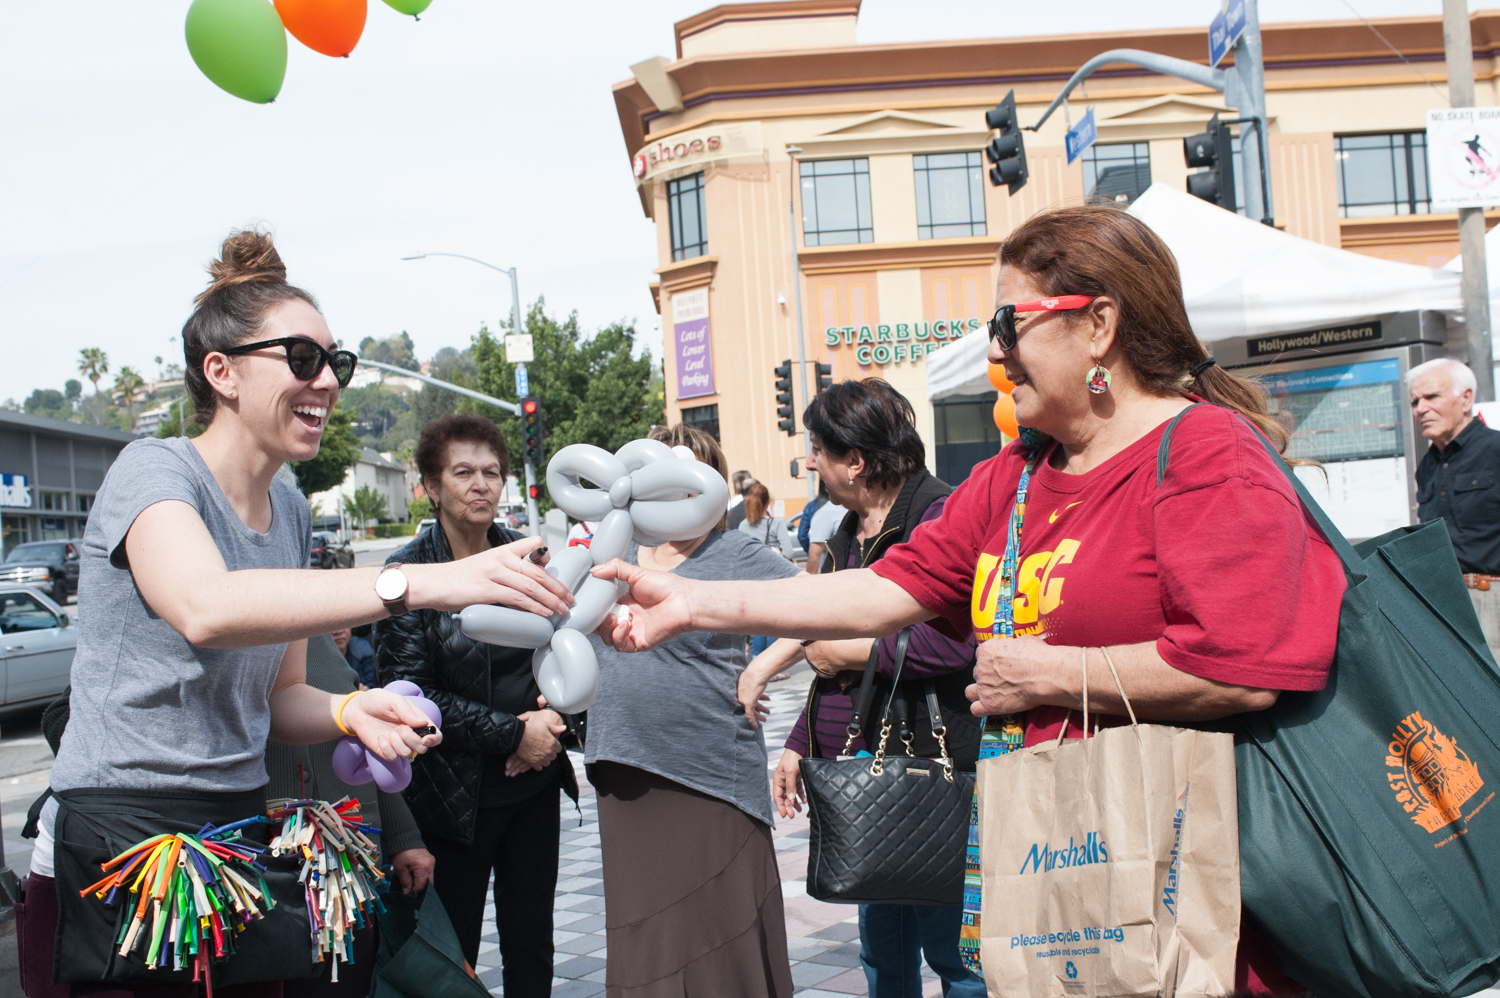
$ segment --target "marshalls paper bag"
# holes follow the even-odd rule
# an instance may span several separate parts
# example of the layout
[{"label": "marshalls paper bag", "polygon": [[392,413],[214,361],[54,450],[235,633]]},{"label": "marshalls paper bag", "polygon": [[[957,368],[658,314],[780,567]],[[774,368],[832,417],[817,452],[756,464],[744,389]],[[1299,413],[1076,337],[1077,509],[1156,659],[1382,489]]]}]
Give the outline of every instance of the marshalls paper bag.
[{"label": "marshalls paper bag", "polygon": [[1231,735],[1136,723],[1099,731],[1095,737],[1019,750],[978,764],[982,898],[981,957],[990,998],[1058,998],[1062,996],[1225,996],[1233,991],[1240,913],[1237,795]]}]

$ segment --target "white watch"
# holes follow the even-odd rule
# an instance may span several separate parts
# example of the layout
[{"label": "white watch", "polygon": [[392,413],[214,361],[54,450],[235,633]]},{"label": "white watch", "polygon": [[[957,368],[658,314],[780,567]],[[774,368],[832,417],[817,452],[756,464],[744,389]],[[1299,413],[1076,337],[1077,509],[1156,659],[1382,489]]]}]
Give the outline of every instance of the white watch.
[{"label": "white watch", "polygon": [[409,589],[409,581],[399,566],[391,565],[378,575],[375,585],[376,593],[392,616],[404,615],[409,611],[406,601]]}]

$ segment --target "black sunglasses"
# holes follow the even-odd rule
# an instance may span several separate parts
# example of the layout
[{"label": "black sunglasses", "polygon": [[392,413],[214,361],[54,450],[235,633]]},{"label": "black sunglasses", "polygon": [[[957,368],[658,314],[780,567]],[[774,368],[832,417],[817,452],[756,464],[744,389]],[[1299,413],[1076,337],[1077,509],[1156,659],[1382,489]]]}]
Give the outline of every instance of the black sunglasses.
[{"label": "black sunglasses", "polygon": [[989,338],[997,341],[1002,349],[1008,352],[1015,349],[1018,335],[1015,320],[1016,312],[1065,311],[1082,309],[1094,301],[1093,296],[1077,295],[1065,295],[1056,297],[1000,306],[988,322]]},{"label": "black sunglasses", "polygon": [[230,356],[245,354],[261,349],[280,346],[285,349],[288,368],[295,377],[303,381],[311,381],[317,378],[326,364],[330,366],[341,389],[346,388],[351,380],[357,365],[357,355],[347,350],[328,351],[313,340],[297,337],[284,337],[275,339],[240,345],[220,352]]}]

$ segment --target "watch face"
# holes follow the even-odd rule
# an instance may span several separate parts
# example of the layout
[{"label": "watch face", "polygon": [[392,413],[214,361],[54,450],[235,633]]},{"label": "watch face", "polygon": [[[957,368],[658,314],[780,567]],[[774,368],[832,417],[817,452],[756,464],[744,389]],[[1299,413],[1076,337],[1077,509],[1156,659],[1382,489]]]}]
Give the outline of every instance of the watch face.
[{"label": "watch face", "polygon": [[383,571],[377,578],[376,587],[377,595],[383,600],[394,600],[402,598],[405,594],[407,587],[407,579],[401,571],[394,569]]}]

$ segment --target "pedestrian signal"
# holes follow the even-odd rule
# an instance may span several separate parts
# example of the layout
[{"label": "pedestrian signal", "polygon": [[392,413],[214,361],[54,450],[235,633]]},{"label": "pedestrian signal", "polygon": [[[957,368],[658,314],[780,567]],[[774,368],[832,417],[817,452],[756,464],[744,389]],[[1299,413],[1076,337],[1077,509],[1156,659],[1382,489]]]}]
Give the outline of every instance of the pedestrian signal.
[{"label": "pedestrian signal", "polygon": [[816,363],[817,381],[816,393],[820,394],[832,386],[832,368],[830,364]]},{"label": "pedestrian signal", "polygon": [[1187,193],[1215,204],[1231,212],[1237,211],[1233,163],[1233,139],[1230,124],[1220,123],[1216,118],[1211,120],[1207,132],[1183,138],[1186,165],[1191,168],[1199,168],[1199,172],[1190,174],[1187,179]]}]

